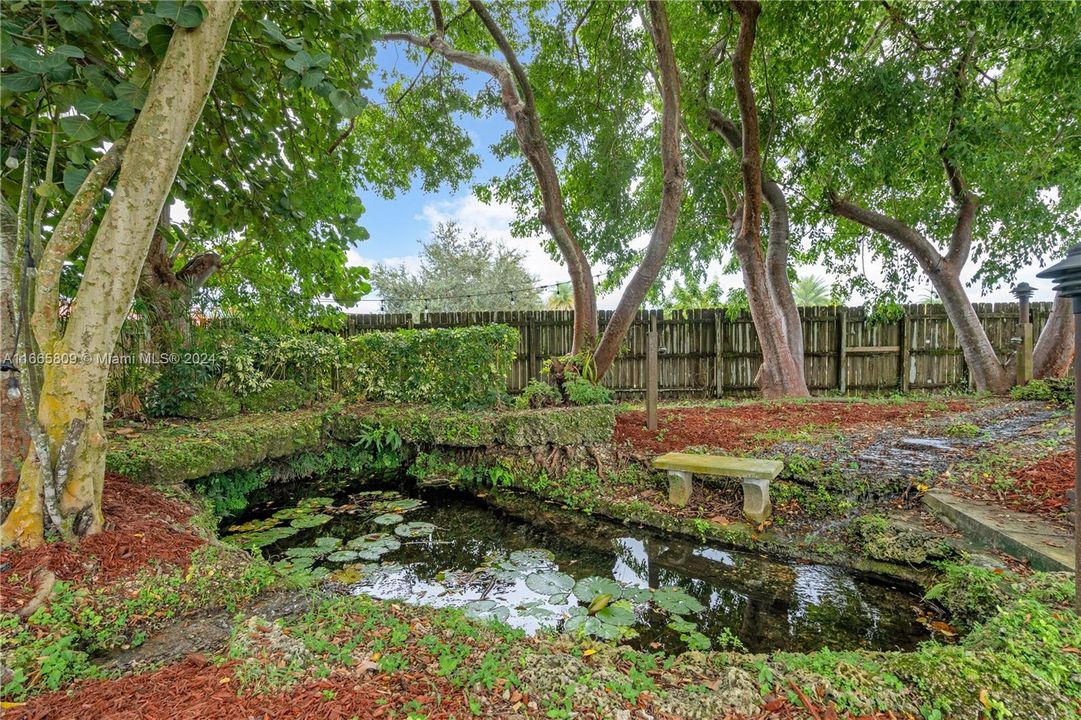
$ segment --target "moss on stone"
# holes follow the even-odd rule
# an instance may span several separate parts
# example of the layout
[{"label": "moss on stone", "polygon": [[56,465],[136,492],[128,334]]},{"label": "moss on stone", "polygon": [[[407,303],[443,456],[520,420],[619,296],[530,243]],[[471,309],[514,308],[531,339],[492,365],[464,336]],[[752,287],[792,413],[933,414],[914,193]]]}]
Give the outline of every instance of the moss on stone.
[{"label": "moss on stone", "polygon": [[609,405],[596,406],[566,407],[532,410],[516,410],[494,413],[495,438],[501,444],[510,446],[571,445],[595,445],[611,442],[615,423],[615,408]]},{"label": "moss on stone", "polygon": [[954,548],[940,535],[934,534],[908,524],[894,521],[881,515],[866,515],[854,520],[849,527],[850,534],[867,557],[879,561],[917,565],[925,564],[931,561],[946,559],[956,554]]}]

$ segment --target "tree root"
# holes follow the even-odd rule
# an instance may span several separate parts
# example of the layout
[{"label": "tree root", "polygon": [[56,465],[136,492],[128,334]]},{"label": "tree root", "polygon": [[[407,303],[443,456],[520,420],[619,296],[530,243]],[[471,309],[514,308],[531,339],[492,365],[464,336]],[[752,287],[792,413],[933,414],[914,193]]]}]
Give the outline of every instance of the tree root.
[{"label": "tree root", "polygon": [[33,574],[39,578],[38,587],[35,594],[27,604],[22,608],[17,613],[20,618],[27,619],[42,606],[51,594],[56,582],[55,574],[49,570],[45,569],[39,569]]}]

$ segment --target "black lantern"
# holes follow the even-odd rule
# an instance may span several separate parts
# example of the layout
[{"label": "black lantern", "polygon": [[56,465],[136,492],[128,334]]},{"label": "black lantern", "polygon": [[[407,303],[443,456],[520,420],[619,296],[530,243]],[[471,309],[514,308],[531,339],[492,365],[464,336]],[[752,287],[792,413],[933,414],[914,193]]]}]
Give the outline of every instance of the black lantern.
[{"label": "black lantern", "polygon": [[1052,266],[1038,273],[1037,277],[1048,279],[1053,282],[1055,291],[1060,295],[1071,300],[1075,323],[1074,328],[1075,351],[1074,356],[1075,402],[1074,418],[1075,430],[1075,451],[1074,516],[1075,574],[1075,609],[1081,615],[1081,466],[1078,462],[1078,453],[1081,448],[1081,384],[1077,381],[1081,374],[1081,244],[1076,244],[1069,248],[1064,259]]},{"label": "black lantern", "polygon": [[1036,289],[1026,282],[1021,282],[1013,288],[1011,292],[1019,303],[1019,322],[1025,324],[1030,322],[1030,315],[1029,311],[1030,305],[1030,301]]}]

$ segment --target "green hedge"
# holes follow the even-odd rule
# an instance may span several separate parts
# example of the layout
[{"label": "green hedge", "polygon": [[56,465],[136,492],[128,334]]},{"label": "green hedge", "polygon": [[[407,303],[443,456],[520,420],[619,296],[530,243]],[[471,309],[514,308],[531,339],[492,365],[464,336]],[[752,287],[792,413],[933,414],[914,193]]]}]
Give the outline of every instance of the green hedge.
[{"label": "green hedge", "polygon": [[356,390],[371,400],[471,407],[490,406],[505,394],[507,378],[519,339],[518,331],[505,325],[494,325],[422,330],[405,330],[363,334],[351,339],[358,366]]}]

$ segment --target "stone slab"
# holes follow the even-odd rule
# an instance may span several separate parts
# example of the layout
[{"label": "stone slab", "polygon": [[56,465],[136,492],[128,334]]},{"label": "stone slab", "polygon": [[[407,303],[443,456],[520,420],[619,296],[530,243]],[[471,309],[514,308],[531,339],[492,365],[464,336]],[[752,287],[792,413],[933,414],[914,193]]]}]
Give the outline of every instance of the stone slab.
[{"label": "stone slab", "polygon": [[661,469],[730,477],[772,480],[783,470],[783,462],[778,460],[761,460],[763,459],[680,453],[668,453],[653,460],[654,467]]},{"label": "stone slab", "polygon": [[1033,515],[1005,509],[988,502],[959,497],[940,489],[928,491],[923,497],[923,503],[934,513],[954,527],[973,543],[998,549],[1020,559],[1027,560],[1034,569],[1049,571],[1071,571],[1075,570],[1074,541],[1069,533]]}]

